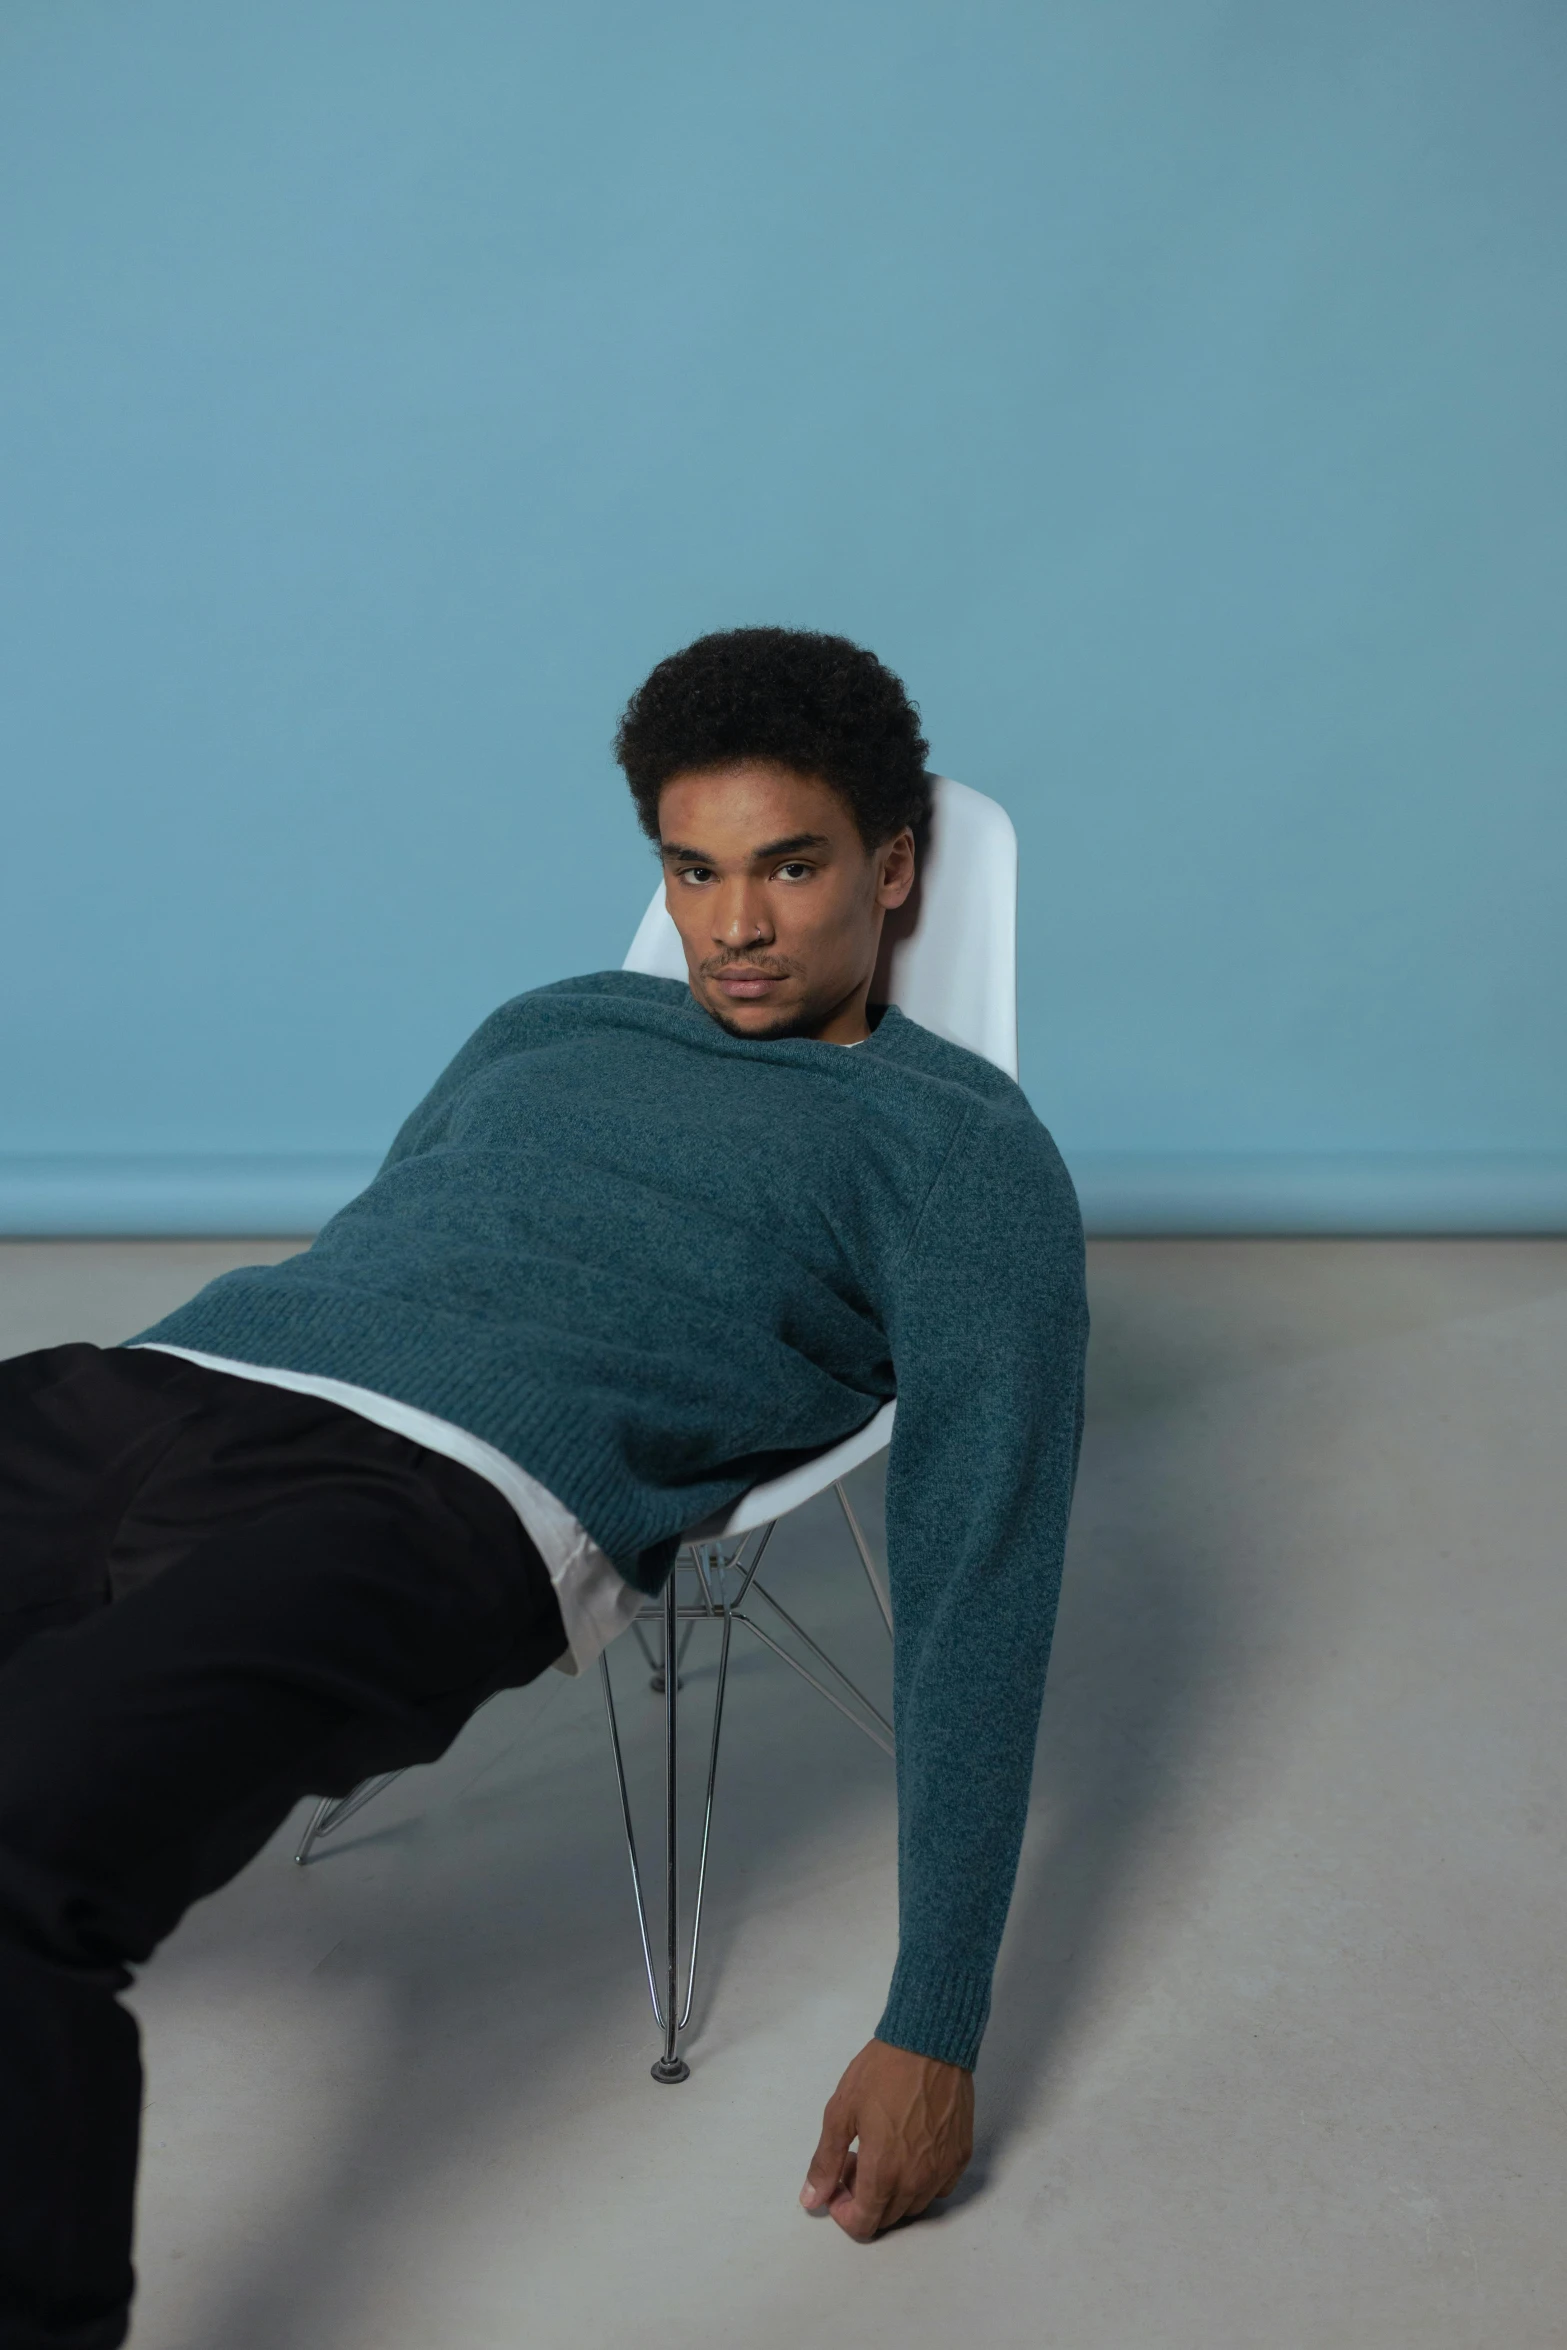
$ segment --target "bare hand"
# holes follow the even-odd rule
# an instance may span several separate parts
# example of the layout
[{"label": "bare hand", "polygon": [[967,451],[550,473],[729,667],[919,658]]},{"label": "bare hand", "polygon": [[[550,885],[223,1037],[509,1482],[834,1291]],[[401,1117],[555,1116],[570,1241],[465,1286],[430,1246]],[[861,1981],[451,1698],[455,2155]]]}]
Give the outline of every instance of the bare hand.
[{"label": "bare hand", "polygon": [[853,2239],[865,2242],[952,2191],[971,2157],[973,2145],[973,2078],[965,2069],[872,2040],[852,2062],[825,2110],[822,2133],[799,2200],[809,2212],[827,2212]]}]

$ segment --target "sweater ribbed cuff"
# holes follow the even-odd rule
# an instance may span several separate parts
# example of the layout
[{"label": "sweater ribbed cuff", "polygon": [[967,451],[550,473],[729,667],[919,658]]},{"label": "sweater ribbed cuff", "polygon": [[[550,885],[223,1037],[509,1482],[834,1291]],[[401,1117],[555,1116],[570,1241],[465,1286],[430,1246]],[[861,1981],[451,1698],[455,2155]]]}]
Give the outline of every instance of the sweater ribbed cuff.
[{"label": "sweater ribbed cuff", "polygon": [[990,2011],[991,1976],[921,1964],[912,1955],[900,1952],[885,2008],[874,2036],[894,2047],[973,2070]]}]

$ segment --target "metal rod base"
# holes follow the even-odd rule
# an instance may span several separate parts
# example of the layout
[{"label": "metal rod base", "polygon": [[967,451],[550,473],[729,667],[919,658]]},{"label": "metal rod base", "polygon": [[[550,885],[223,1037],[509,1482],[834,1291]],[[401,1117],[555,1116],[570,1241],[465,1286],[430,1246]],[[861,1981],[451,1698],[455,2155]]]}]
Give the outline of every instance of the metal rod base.
[{"label": "metal rod base", "polygon": [[657,2059],[650,2069],[651,2077],[655,2082],[665,2085],[672,2085],[686,2081],[690,2076],[690,2068],[684,2059],[677,2056],[673,2060]]}]

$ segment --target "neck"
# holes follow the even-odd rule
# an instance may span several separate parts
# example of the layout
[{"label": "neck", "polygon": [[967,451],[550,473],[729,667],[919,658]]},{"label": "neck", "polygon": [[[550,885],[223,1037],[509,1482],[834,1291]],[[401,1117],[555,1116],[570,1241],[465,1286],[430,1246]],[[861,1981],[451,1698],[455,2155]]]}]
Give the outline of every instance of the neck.
[{"label": "neck", "polygon": [[868,973],[865,979],[828,1017],[822,1024],[810,1032],[817,1040],[846,1045],[863,1040],[870,1032],[867,1011],[870,977]]}]

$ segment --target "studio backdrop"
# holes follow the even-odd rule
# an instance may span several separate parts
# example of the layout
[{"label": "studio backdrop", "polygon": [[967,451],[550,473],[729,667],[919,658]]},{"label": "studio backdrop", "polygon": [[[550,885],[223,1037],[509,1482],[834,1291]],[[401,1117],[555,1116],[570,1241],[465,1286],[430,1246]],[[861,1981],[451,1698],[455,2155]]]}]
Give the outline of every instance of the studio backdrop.
[{"label": "studio backdrop", "polygon": [[757,620],[841,630],[875,647],[921,702],[937,766],[1003,801],[1019,830],[1022,1081],[1064,1149],[1098,1229],[1536,1229],[1567,1224],[1564,428],[1567,14],[1542,0],[642,0],[8,0],[0,19],[0,1227],[12,1232],[305,1232],[351,1193],[462,1037],[501,999],[620,959],[654,879],[608,747],[620,702],[657,658],[705,629]]}]

